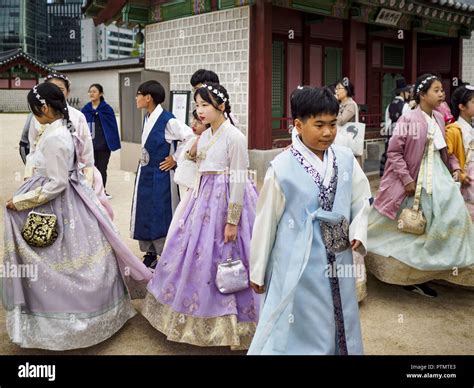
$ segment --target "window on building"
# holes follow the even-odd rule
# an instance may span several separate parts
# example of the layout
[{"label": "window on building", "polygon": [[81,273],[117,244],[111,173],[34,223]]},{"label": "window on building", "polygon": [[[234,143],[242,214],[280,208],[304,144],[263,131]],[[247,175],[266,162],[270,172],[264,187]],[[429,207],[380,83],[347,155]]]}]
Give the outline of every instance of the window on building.
[{"label": "window on building", "polygon": [[393,68],[404,68],[404,46],[399,46],[384,44],[383,49],[383,66]]},{"label": "window on building", "polygon": [[126,57],[130,56],[130,52],[128,51],[119,50],[115,49],[109,49],[108,52],[109,54],[114,55],[126,56]]},{"label": "window on building", "polygon": [[325,47],[324,70],[324,85],[330,85],[342,79],[342,48]]},{"label": "window on building", "polygon": [[[282,118],[284,114],[284,42],[274,41],[272,44],[272,118]],[[276,121],[272,121],[272,128],[277,129],[281,127],[281,121]]]},{"label": "window on building", "polygon": [[129,42],[120,41],[114,40],[109,39],[108,44],[110,45],[122,47],[132,48],[133,46],[133,44]]}]

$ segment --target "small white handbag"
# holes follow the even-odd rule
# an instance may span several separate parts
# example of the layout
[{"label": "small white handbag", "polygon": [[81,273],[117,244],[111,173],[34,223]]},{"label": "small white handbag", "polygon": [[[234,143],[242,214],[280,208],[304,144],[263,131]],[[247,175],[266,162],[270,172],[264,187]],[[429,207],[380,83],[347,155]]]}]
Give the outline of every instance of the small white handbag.
[{"label": "small white handbag", "polygon": [[215,281],[217,287],[220,293],[225,294],[234,293],[249,288],[249,278],[247,270],[240,258],[234,259],[230,256],[226,261],[219,264],[217,270]]},{"label": "small white handbag", "polygon": [[342,126],[338,126],[337,130],[337,134],[335,139],[334,144],[339,145],[345,146],[351,149],[355,156],[359,156],[363,155],[364,149],[365,132],[366,124],[359,122],[359,110],[357,104],[354,102],[356,106],[356,122],[349,122]]}]

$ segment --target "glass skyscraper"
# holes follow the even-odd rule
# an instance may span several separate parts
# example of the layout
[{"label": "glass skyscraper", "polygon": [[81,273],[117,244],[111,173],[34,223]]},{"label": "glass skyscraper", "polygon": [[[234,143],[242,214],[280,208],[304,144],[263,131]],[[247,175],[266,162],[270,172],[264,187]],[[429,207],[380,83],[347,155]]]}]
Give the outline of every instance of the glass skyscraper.
[{"label": "glass skyscraper", "polygon": [[22,47],[23,51],[43,62],[47,63],[48,28],[47,23],[47,0],[0,0],[0,52]]},{"label": "glass skyscraper", "polygon": [[49,33],[50,37],[50,44],[47,57],[48,59],[47,63],[74,62],[81,62],[81,19],[82,15],[81,10],[82,0],[72,0],[70,1],[56,1],[47,5]]}]

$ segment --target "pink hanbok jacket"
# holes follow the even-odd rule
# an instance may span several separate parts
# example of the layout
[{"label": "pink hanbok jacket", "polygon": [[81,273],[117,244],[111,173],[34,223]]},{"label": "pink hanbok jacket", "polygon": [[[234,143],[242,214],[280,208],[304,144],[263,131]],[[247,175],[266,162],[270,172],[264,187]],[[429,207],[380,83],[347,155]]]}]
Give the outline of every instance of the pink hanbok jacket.
[{"label": "pink hanbok jacket", "polygon": [[[417,180],[427,138],[428,130],[428,125],[419,107],[406,113],[398,120],[393,134],[389,142],[385,172],[381,180],[380,186],[374,202],[374,206],[377,211],[391,219],[395,219],[401,205],[405,198],[405,186],[409,183]],[[441,157],[444,163],[450,171],[457,169],[458,165],[457,161],[452,156],[448,156],[447,147],[440,150]],[[433,114],[445,138],[445,126],[443,117],[439,112],[433,111]]]}]

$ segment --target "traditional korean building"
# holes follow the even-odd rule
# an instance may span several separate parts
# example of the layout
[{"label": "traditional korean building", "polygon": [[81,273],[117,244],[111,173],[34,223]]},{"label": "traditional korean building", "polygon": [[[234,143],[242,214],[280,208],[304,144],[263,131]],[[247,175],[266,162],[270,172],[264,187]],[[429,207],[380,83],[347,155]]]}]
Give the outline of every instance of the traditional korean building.
[{"label": "traditional korean building", "polygon": [[456,80],[463,77],[462,70],[474,66],[474,57],[463,57],[463,40],[470,39],[474,24],[474,0],[273,0],[183,0],[171,1],[149,0],[88,0],[82,8],[87,16],[93,16],[95,24],[115,22],[132,27],[142,27],[145,37],[145,68],[171,72],[171,89],[190,90],[189,80],[193,72],[201,67],[215,70],[230,94],[232,108],[239,121],[239,126],[248,137],[249,149],[266,152],[284,144],[290,122],[289,95],[297,85],[307,84],[317,86],[332,84],[343,77],[348,77],[355,86],[355,99],[362,109],[362,118],[367,124],[366,140],[370,143],[378,138],[383,109],[391,100],[396,78],[403,76],[412,84],[418,75],[428,71],[441,75],[448,97]]},{"label": "traditional korean building", "polygon": [[0,53],[0,112],[6,111],[7,112],[28,111],[27,101],[26,97],[30,89],[39,82],[40,79],[54,70],[23,51],[21,48],[6,51]]}]

